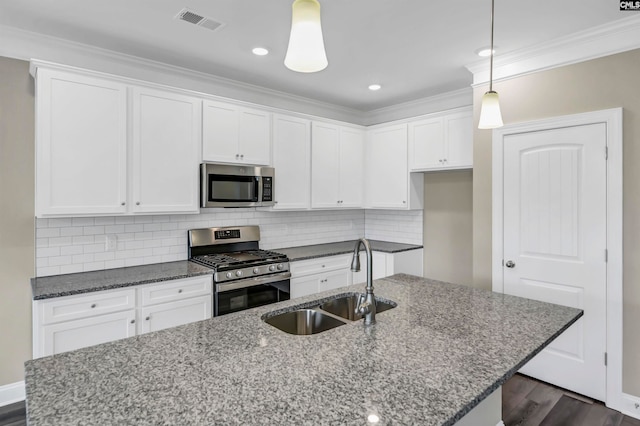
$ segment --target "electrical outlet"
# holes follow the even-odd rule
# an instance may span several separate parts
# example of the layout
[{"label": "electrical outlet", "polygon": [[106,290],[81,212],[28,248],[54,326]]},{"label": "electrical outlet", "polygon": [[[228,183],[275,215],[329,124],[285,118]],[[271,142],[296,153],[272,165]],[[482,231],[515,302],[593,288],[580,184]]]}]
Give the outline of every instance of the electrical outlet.
[{"label": "electrical outlet", "polygon": [[109,252],[110,251],[116,251],[117,245],[117,236],[113,234],[109,234],[111,235],[106,235],[105,240],[105,251]]}]

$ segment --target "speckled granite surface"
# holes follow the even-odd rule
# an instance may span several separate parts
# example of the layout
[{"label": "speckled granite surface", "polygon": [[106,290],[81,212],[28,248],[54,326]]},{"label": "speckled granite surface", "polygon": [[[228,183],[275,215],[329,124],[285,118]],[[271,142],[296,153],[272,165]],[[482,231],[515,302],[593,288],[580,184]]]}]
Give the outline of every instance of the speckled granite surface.
[{"label": "speckled granite surface", "polygon": [[45,277],[32,278],[31,282],[33,299],[37,300],[118,288],[154,282],[158,282],[200,275],[213,274],[213,270],[186,260],[130,267]]},{"label": "speckled granite surface", "polygon": [[582,314],[580,310],[399,274],[375,282],[376,295],[396,302],[398,306],[377,316],[377,324],[367,328],[359,321],[312,336],[296,336],[284,333],[260,320],[264,314],[362,288],[352,286],[80,350],[26,362],[27,417],[30,425],[241,425],[258,424],[281,425],[366,425],[368,413],[377,413],[381,424],[451,425],[510,377],[521,366]]},{"label": "speckled granite surface", "polygon": [[[273,250],[288,256],[291,261],[297,261],[349,253],[353,252],[355,244],[355,240],[353,241],[339,242],[304,246],[273,249]],[[389,242],[374,240],[369,240],[372,250],[387,253],[394,253],[423,248],[421,245],[417,245]]]}]

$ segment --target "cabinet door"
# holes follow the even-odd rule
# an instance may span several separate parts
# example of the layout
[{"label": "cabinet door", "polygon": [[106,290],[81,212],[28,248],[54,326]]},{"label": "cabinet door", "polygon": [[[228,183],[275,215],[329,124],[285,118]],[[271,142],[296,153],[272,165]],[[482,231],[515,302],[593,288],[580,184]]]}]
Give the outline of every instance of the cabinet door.
[{"label": "cabinet door", "polygon": [[135,335],[135,310],[127,311],[53,324],[42,327],[39,356],[47,356],[130,337]]},{"label": "cabinet door", "polygon": [[319,285],[319,291],[324,291],[347,286],[351,284],[351,272],[347,269],[336,271],[327,274],[323,276],[320,280]]},{"label": "cabinet door", "polygon": [[250,109],[239,109],[239,127],[238,148],[241,163],[263,165],[269,165],[271,157],[271,118],[269,113],[263,111]]},{"label": "cabinet door", "polygon": [[202,128],[202,157],[203,161],[235,163],[239,161],[239,149],[238,145],[239,135],[239,117],[237,107],[233,105],[219,102],[209,101],[203,101]]},{"label": "cabinet door", "polygon": [[312,151],[311,160],[312,180],[311,201],[312,208],[334,208],[339,207],[339,188],[340,180],[339,171],[340,165],[339,161],[340,149],[339,143],[340,131],[338,126],[322,123],[313,122],[312,125]]},{"label": "cabinet door", "polygon": [[444,121],[442,117],[423,120],[409,124],[409,158],[410,170],[417,170],[432,169],[442,167],[446,158],[444,151]]},{"label": "cabinet door", "polygon": [[201,119],[201,101],[195,98],[167,92],[143,88],[133,88],[133,203],[132,210],[137,213],[166,212],[199,212],[199,177],[198,173]]},{"label": "cabinet door", "polygon": [[207,319],[212,317],[212,295],[207,295],[194,298],[182,300],[145,307],[141,309],[140,324],[140,333],[146,333],[156,331],[189,323]]},{"label": "cabinet door", "polygon": [[312,275],[306,276],[298,278],[292,278],[290,282],[291,298],[296,298],[305,296],[317,293],[319,290],[319,282],[322,277],[318,274],[314,274]]},{"label": "cabinet door", "polygon": [[357,129],[340,128],[340,150],[339,154],[340,160],[339,186],[340,200],[339,206],[345,208],[359,208],[363,206],[364,178],[364,132]]},{"label": "cabinet door", "polygon": [[126,183],[127,175],[126,160],[127,138],[127,90],[125,85],[105,80],[39,68],[37,72],[36,98],[36,216],[98,214],[120,214],[126,212]]},{"label": "cabinet door", "polygon": [[407,208],[408,194],[407,134],[407,125],[395,125],[371,130],[370,139],[367,145],[367,178],[366,182],[367,190],[367,203],[369,207],[378,208],[396,208],[403,209]]},{"label": "cabinet door", "polygon": [[251,164],[266,165],[270,164],[270,135],[271,129],[269,113],[263,111],[245,108],[226,103],[213,101],[203,101],[203,142],[202,153],[203,161],[243,164]]},{"label": "cabinet door", "polygon": [[311,145],[310,121],[302,119],[280,115],[273,115],[273,164],[276,172],[275,191],[276,202],[274,209],[281,210],[308,209],[310,205],[311,159],[310,155]]},{"label": "cabinet door", "polygon": [[446,145],[445,166],[452,168],[471,168],[473,165],[473,121],[472,112],[459,113],[446,116],[444,120],[446,131]]}]

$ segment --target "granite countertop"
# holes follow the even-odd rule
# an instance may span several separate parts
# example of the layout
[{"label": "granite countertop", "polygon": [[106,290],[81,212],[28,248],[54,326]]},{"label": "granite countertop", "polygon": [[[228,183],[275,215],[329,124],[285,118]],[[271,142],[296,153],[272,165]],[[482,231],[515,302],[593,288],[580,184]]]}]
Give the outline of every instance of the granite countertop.
[{"label": "granite countertop", "polygon": [[38,300],[105,290],[149,283],[165,281],[214,273],[211,269],[186,260],[180,261],[104,270],[70,274],[32,278],[31,282],[33,299]]},{"label": "granite countertop", "polygon": [[[275,251],[286,255],[292,261],[306,260],[311,259],[342,254],[353,252],[356,240],[341,242],[320,244],[304,246],[273,249]],[[387,253],[395,253],[423,248],[423,245],[417,245],[373,240],[369,240],[372,250]]]},{"label": "granite countertop", "polygon": [[361,320],[311,336],[291,336],[261,321],[264,314],[303,306],[347,292],[361,291],[361,286],[351,286],[139,336],[26,362],[27,419],[30,425],[107,425],[208,424],[245,425],[249,424],[308,425],[322,424],[365,425],[369,414],[378,414],[381,424],[451,425],[494,391],[531,358],[583,314],[579,310],[402,274],[374,281],[376,296],[397,302],[397,307],[377,315],[377,324],[366,328]]}]

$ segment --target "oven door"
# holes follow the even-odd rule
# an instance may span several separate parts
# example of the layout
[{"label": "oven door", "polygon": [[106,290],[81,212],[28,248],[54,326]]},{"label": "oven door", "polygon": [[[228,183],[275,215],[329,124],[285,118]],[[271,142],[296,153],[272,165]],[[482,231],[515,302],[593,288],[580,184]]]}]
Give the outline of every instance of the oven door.
[{"label": "oven door", "polygon": [[290,299],[290,272],[285,272],[277,274],[217,284],[214,294],[214,316],[219,316],[234,312],[252,308]]}]

